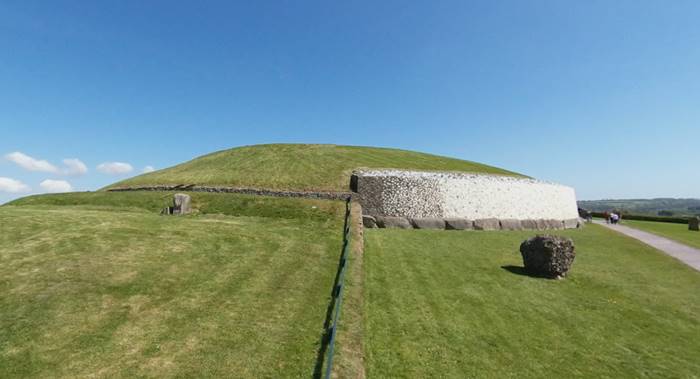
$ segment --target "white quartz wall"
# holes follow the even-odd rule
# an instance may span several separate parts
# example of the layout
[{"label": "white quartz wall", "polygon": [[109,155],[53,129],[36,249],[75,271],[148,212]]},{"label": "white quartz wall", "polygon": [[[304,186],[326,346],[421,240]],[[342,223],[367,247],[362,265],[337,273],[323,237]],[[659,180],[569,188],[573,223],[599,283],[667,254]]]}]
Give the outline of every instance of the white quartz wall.
[{"label": "white quartz wall", "polygon": [[493,175],[423,172],[391,170],[373,170],[354,173],[357,177],[357,192],[366,214],[381,216],[395,216],[413,218],[461,218],[474,220],[491,218],[523,220],[532,219],[553,219],[560,220],[577,219],[578,213],[574,189],[566,186],[529,179]]}]

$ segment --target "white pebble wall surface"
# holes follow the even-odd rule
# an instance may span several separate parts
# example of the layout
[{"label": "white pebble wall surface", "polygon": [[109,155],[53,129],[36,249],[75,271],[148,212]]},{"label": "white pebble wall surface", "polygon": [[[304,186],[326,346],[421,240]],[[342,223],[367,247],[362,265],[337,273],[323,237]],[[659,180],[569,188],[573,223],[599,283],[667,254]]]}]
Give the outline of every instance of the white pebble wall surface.
[{"label": "white pebble wall surface", "polygon": [[525,178],[491,175],[460,173],[448,173],[388,170],[369,170],[354,172],[357,177],[357,192],[365,214],[376,216],[393,216],[411,218],[461,218],[474,220],[487,218],[522,220],[544,219],[565,220],[578,218],[578,213],[575,192],[572,187]]}]

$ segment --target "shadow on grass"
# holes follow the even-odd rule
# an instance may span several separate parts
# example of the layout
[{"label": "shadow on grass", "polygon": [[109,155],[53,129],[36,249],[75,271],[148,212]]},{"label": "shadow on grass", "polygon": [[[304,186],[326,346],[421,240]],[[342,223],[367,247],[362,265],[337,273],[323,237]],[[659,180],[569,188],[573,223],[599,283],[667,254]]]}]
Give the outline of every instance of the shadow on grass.
[{"label": "shadow on grass", "polygon": [[535,278],[548,279],[556,279],[549,276],[531,272],[526,270],[524,267],[511,265],[503,265],[505,266],[501,266],[501,268],[513,274]]}]

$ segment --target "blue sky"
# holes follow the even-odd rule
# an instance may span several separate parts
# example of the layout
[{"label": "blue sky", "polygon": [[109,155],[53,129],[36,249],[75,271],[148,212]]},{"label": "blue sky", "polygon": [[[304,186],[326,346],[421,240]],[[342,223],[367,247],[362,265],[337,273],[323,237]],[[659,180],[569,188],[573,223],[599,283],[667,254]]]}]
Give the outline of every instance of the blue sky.
[{"label": "blue sky", "polygon": [[700,197],[700,176],[697,171],[700,133],[700,1],[366,1],[257,1],[253,2],[101,1],[21,1],[0,2],[0,203],[27,194],[68,189],[89,191],[140,172],[146,167],[164,168],[215,150],[256,143],[299,142],[386,146],[424,151],[487,163],[575,187],[580,199],[648,197]]}]

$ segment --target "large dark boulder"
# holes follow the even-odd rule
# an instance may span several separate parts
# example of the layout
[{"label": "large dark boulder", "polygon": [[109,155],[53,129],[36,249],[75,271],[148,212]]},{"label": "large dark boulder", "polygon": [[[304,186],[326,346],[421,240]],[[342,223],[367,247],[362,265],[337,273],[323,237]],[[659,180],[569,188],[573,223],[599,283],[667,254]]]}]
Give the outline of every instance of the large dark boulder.
[{"label": "large dark boulder", "polygon": [[689,219],[689,230],[694,231],[700,231],[700,217],[694,217]]},{"label": "large dark boulder", "polygon": [[569,270],[575,257],[575,249],[573,241],[566,237],[547,235],[539,235],[525,241],[521,244],[520,249],[523,259],[525,270],[532,274],[552,278],[557,278],[564,277]]}]

